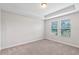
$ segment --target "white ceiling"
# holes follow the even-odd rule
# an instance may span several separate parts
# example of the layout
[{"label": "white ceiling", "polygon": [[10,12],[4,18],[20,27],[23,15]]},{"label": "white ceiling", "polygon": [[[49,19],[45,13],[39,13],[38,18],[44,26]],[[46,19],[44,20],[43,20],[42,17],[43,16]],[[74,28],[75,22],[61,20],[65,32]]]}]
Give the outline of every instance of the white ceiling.
[{"label": "white ceiling", "polygon": [[4,4],[0,4],[0,8],[1,6],[2,8],[13,12],[22,14],[23,15],[30,15],[38,17],[43,17],[48,14],[51,13],[55,12],[56,11],[66,7],[72,5],[71,3],[48,3],[47,8],[41,8],[40,3],[2,3]]}]

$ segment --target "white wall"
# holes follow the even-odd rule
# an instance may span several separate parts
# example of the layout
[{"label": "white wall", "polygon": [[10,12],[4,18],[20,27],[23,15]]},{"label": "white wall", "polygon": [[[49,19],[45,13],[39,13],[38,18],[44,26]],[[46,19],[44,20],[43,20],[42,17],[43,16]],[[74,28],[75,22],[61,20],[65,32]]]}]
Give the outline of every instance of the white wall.
[{"label": "white wall", "polygon": [[79,9],[79,3],[75,3],[75,7],[78,11]]},{"label": "white wall", "polygon": [[[52,40],[63,43],[68,44],[74,46],[79,47],[79,12],[75,12],[77,13],[73,13],[71,14],[58,17],[48,20],[45,21],[46,27],[45,25],[46,29],[45,27],[46,31],[45,29],[46,33],[46,37],[45,35],[46,39]],[[59,25],[58,26],[60,25],[60,21],[63,19],[66,19],[64,18],[72,20],[71,21],[71,37],[69,38],[65,37],[61,37],[59,33],[59,36],[53,35],[55,34],[51,32],[51,25],[52,21],[59,21]],[[58,27],[59,29],[61,28],[59,27]],[[59,30],[59,32],[60,32],[60,31]]]},{"label": "white wall", "polygon": [[0,9],[0,50],[1,48],[1,7]]},{"label": "white wall", "polygon": [[24,16],[9,12],[3,10],[0,12],[2,12],[1,16],[2,14],[2,30],[3,28],[2,33],[2,43],[1,41],[2,45],[2,49],[5,48],[12,47],[17,45],[24,44],[29,42],[36,41],[42,39],[43,39],[43,33],[44,35],[43,31],[43,27],[44,23],[43,25],[43,20],[37,19],[33,18],[35,19]]}]

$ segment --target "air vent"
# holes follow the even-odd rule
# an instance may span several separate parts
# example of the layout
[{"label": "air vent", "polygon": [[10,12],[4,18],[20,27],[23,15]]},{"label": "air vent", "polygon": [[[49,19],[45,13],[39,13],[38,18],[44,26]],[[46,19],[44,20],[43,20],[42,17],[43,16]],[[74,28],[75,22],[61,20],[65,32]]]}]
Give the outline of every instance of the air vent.
[{"label": "air vent", "polygon": [[70,6],[65,8],[64,8],[53,13],[51,13],[45,16],[46,18],[49,17],[58,15],[64,13],[74,10],[75,10],[75,6],[73,5]]}]

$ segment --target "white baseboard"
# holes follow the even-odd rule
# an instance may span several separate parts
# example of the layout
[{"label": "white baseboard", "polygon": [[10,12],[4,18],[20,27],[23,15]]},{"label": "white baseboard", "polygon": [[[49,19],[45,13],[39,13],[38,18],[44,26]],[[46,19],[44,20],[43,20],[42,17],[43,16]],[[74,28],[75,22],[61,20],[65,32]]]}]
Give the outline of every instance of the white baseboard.
[{"label": "white baseboard", "polygon": [[31,40],[30,40],[26,42],[19,43],[14,45],[8,46],[0,49],[1,50],[13,47],[26,44],[33,42],[44,39],[42,37],[38,37],[38,38]]},{"label": "white baseboard", "polygon": [[60,43],[67,45],[74,47],[79,48],[79,45],[72,44],[67,42],[57,40],[49,39],[47,40],[50,40]]}]

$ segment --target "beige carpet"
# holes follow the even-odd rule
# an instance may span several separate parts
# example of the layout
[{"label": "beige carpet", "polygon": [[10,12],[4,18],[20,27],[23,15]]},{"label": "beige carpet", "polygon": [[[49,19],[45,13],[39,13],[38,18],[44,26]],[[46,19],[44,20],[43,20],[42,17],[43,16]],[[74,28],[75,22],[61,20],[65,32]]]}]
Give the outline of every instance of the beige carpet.
[{"label": "beige carpet", "polygon": [[70,46],[59,43],[53,41],[47,40],[41,40],[27,44],[22,45],[11,48],[5,49],[0,52],[1,55],[79,55],[79,48],[77,48]]}]

